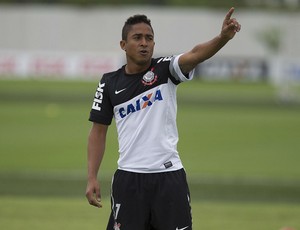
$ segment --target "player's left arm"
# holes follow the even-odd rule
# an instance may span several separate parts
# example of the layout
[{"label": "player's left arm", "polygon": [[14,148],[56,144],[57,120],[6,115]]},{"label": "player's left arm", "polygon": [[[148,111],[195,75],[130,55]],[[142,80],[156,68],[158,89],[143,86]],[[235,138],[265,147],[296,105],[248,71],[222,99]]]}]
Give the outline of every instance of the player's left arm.
[{"label": "player's left arm", "polygon": [[179,64],[181,71],[185,74],[189,73],[192,70],[200,63],[208,59],[214,55],[230,40],[234,37],[236,33],[240,31],[241,27],[239,23],[235,18],[231,18],[234,11],[233,6],[226,15],[222,25],[221,33],[210,41],[196,45],[191,51],[187,52],[180,56],[179,60]]}]

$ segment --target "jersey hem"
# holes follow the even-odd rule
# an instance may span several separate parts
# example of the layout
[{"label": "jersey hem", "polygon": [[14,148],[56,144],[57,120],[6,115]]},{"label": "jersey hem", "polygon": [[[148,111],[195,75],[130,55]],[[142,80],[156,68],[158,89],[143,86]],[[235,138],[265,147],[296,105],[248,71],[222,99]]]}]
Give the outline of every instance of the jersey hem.
[{"label": "jersey hem", "polygon": [[128,171],[128,172],[141,173],[149,174],[152,173],[162,173],[176,171],[181,169],[185,169],[184,168],[181,164],[180,168],[179,166],[177,167],[173,167],[165,169],[149,170],[151,169],[147,170],[135,169],[123,167],[118,167],[119,170]]}]

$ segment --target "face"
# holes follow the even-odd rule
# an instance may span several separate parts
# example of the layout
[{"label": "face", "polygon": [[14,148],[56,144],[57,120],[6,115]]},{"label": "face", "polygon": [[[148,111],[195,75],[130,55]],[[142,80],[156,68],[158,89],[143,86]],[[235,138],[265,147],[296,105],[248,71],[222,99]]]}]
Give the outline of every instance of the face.
[{"label": "face", "polygon": [[153,53],[155,43],[154,40],[154,35],[150,26],[144,23],[139,23],[134,25],[133,25],[127,36],[127,40],[122,40],[120,43],[122,49],[126,51],[127,61],[127,65],[131,65],[133,64],[141,67],[144,66],[148,66],[151,62],[151,60]]}]

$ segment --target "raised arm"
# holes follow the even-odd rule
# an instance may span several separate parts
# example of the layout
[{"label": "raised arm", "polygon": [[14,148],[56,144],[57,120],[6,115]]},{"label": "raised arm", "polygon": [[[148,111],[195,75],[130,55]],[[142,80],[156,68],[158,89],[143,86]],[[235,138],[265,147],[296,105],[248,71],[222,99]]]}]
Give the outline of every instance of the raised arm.
[{"label": "raised arm", "polygon": [[108,126],[95,123],[94,122],[90,132],[88,140],[88,181],[86,191],[86,197],[91,205],[98,207],[102,207],[101,203],[100,202],[101,200],[100,185],[97,179],[97,176],[98,172],[103,156],[104,156],[105,148],[106,137]]},{"label": "raised arm", "polygon": [[241,26],[235,18],[231,18],[234,11],[233,6],[226,15],[222,25],[221,33],[210,41],[196,45],[192,50],[188,52],[183,54],[179,59],[179,65],[183,73],[186,74],[190,72],[193,69],[200,63],[208,59],[214,55],[230,40],[234,37],[236,33],[240,31]]}]

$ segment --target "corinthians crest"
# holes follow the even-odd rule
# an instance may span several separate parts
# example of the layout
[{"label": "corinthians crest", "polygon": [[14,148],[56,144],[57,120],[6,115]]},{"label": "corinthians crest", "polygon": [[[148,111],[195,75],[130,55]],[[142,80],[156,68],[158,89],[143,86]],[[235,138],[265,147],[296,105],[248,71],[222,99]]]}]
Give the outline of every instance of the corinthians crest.
[{"label": "corinthians crest", "polygon": [[142,81],[142,82],[146,87],[146,85],[150,85],[154,84],[157,80],[157,75],[154,74],[154,72],[152,72],[154,68],[153,68],[145,74],[144,75]]}]

